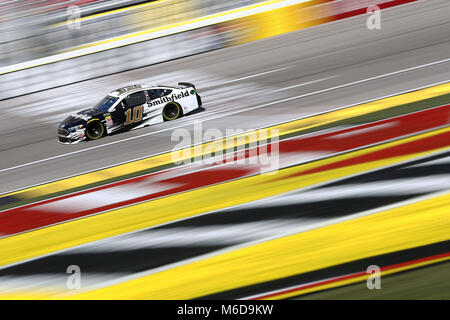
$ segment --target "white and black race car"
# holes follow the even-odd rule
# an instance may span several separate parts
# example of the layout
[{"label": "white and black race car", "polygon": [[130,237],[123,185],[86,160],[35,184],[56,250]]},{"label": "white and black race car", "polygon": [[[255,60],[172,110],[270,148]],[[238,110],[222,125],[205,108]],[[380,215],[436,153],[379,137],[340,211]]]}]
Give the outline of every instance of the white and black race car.
[{"label": "white and black race car", "polygon": [[193,83],[180,82],[177,86],[147,85],[133,85],[120,88],[110,93],[93,107],[79,112],[65,119],[58,127],[58,142],[69,144],[87,140],[95,140],[112,133],[134,129],[166,121],[170,121],[197,111],[201,108],[202,102]]}]

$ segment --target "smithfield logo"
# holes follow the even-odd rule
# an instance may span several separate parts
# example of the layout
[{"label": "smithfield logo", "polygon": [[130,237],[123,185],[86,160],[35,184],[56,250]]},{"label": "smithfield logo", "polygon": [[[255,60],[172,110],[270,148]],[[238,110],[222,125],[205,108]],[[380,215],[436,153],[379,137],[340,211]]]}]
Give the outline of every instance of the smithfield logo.
[{"label": "smithfield logo", "polygon": [[184,98],[185,97],[189,97],[189,93],[188,90],[185,91],[178,94],[173,94],[170,96],[168,96],[162,97],[156,100],[149,102],[148,103],[149,106],[154,106],[159,105],[165,103],[172,102],[178,99]]}]

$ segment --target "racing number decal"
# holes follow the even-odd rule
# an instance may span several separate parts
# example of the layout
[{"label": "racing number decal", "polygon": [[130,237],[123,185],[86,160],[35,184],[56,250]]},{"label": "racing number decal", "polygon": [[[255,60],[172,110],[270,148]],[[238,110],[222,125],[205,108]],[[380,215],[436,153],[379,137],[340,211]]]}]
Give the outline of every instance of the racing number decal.
[{"label": "racing number decal", "polygon": [[125,114],[126,118],[124,125],[128,125],[134,122],[139,122],[142,120],[143,114],[143,106],[138,106],[133,108],[133,112],[131,108],[127,110],[126,110]]}]

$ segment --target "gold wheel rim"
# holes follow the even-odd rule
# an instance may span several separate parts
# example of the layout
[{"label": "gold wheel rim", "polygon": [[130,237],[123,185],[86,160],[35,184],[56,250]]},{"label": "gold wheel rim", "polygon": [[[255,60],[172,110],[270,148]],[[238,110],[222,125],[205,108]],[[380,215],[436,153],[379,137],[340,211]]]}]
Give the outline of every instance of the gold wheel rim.
[{"label": "gold wheel rim", "polygon": [[179,104],[175,103],[170,103],[170,105],[172,105],[176,106],[177,110],[177,112],[175,116],[171,117],[167,116],[165,112],[163,112],[163,115],[166,120],[173,120],[177,118],[180,114],[180,108]]}]

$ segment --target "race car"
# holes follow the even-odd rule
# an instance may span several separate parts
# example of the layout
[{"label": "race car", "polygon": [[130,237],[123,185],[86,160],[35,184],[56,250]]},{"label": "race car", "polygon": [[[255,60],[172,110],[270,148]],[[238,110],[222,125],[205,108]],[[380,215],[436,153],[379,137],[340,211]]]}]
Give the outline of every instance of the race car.
[{"label": "race car", "polygon": [[200,110],[202,101],[193,84],[185,82],[179,82],[177,86],[149,85],[130,85],[113,91],[106,96],[93,107],[79,112],[65,119],[58,127],[58,141],[65,144],[71,144],[89,140],[96,140],[106,135],[117,132],[126,131],[166,121],[170,121]]}]

